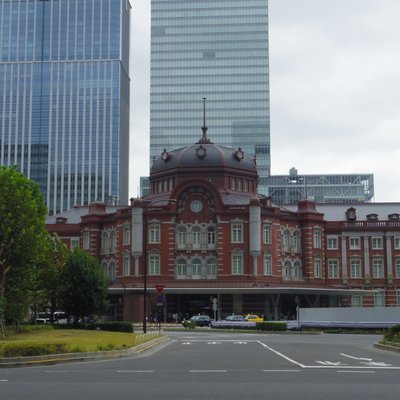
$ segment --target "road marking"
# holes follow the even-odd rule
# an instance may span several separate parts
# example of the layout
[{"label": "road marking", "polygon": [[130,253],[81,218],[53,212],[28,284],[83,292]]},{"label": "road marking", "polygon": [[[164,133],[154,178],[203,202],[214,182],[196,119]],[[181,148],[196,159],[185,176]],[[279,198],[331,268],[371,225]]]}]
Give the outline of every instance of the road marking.
[{"label": "road marking", "polygon": [[272,348],[260,341],[258,341],[259,344],[281,357],[290,362],[302,368],[307,369],[327,369],[338,368],[338,366],[344,369],[361,369],[359,370],[368,369],[377,369],[396,370],[400,370],[400,367],[393,366],[390,364],[374,362],[362,362],[367,365],[363,366],[349,366],[345,364],[340,363],[335,363],[327,361],[318,361],[323,365],[305,365],[292,359],[285,355]]},{"label": "road marking", "polygon": [[192,343],[190,342],[183,342],[182,345],[189,345]]},{"label": "road marking", "polygon": [[370,374],[374,374],[375,372],[376,371],[366,370],[368,371],[358,370],[339,370],[336,372],[341,373],[359,373]]},{"label": "road marking", "polygon": [[8,382],[8,379],[0,379],[0,382]]},{"label": "road marking", "polygon": [[217,341],[213,342],[209,342],[206,344],[213,344],[211,345],[221,344],[221,342],[215,342]]},{"label": "road marking", "polygon": [[66,373],[69,371],[65,370],[45,370],[45,373]]},{"label": "road marking", "polygon": [[294,364],[302,368],[307,368],[304,365],[288,357],[272,348],[265,344],[260,341],[257,342],[262,345],[264,347],[273,352],[281,357]]},{"label": "road marking", "polygon": [[237,342],[233,342],[233,344],[247,344],[247,342],[243,341],[235,341]]},{"label": "road marking", "polygon": [[389,364],[382,362],[361,362],[361,364],[364,364],[368,366],[383,367],[391,367],[392,365],[393,364]]},{"label": "road marking", "polygon": [[227,372],[227,370],[190,370],[191,373],[223,373]]},{"label": "road marking", "polygon": [[340,362],[321,361],[316,361],[316,362],[321,364],[325,366],[345,366],[348,364],[343,364]]},{"label": "road marking", "polygon": [[288,370],[282,369],[278,369],[276,370],[263,370],[263,372],[301,372],[301,370],[293,370],[295,369]]},{"label": "road marking", "polygon": [[339,354],[342,355],[342,356],[357,360],[366,361],[372,361],[373,359],[368,358],[364,358],[356,357],[342,353]]},{"label": "road marking", "polygon": [[154,370],[119,370],[116,372],[121,373],[154,373]]}]

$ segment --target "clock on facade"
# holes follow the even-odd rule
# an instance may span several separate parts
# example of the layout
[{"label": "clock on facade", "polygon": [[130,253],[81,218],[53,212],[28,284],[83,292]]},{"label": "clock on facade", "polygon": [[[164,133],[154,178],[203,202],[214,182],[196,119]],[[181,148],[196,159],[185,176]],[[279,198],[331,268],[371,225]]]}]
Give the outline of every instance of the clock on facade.
[{"label": "clock on facade", "polygon": [[199,200],[193,200],[190,205],[191,210],[196,213],[200,212],[202,210],[203,206],[202,202]]}]

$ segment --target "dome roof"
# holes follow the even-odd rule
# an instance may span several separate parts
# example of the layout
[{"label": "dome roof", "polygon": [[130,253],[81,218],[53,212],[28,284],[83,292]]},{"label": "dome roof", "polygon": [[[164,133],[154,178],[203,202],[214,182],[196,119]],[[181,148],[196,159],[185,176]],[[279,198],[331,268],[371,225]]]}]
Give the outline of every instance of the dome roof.
[{"label": "dome roof", "polygon": [[193,169],[228,169],[241,170],[247,174],[257,174],[257,170],[255,161],[244,153],[240,148],[236,149],[217,145],[211,142],[208,140],[201,140],[195,144],[170,151],[165,150],[154,162],[151,169],[151,175],[178,169],[193,171]]}]

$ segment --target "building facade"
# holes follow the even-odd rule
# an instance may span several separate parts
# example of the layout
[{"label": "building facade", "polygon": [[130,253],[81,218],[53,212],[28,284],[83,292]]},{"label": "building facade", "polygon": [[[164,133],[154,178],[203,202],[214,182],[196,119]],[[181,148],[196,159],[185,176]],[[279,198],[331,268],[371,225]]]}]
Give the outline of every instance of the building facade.
[{"label": "building facade", "polygon": [[318,203],[353,203],[370,202],[374,196],[374,179],[373,174],[338,174],[316,175],[298,175],[296,168],[291,168],[288,175],[271,175],[267,179],[268,194],[275,204],[295,204],[300,200],[306,198],[313,200]]},{"label": "building facade", "polygon": [[51,215],[71,208],[76,204],[88,204],[96,200],[119,199],[125,204],[128,200],[129,99],[129,30],[131,6],[128,0],[45,0],[8,0],[0,2],[0,164],[5,165],[16,165],[25,176],[38,182]]},{"label": "building facade", "polygon": [[213,132],[214,140],[219,144],[230,147],[241,147],[248,154],[257,157],[257,167],[260,178],[259,191],[265,194],[265,178],[270,174],[269,72],[268,43],[268,0],[208,0],[204,1],[182,0],[151,0],[151,27],[150,165],[164,149],[170,150],[193,144],[197,138],[196,131],[202,120],[202,98],[207,98],[207,124]]},{"label": "building facade", "polygon": [[140,321],[144,318],[144,293],[146,293],[147,315],[157,312],[157,304],[160,300],[157,290],[162,289],[163,318],[168,320],[173,315],[186,317],[199,313],[212,314],[212,306],[216,301],[218,319],[230,313],[256,313],[265,315],[269,319],[294,318],[297,304],[303,307],[355,306],[359,307],[400,306],[400,203],[318,204],[306,198],[294,205],[282,207],[272,204],[270,197],[258,196],[256,163],[242,149],[216,145],[210,141],[205,127],[202,138],[195,144],[171,151],[164,150],[153,164],[150,177],[150,193],[145,199],[131,199],[130,205],[110,207],[99,201],[85,207],[76,207],[64,213],[47,218],[47,230],[56,232],[70,248],[80,246],[97,258],[110,278],[111,318]]}]

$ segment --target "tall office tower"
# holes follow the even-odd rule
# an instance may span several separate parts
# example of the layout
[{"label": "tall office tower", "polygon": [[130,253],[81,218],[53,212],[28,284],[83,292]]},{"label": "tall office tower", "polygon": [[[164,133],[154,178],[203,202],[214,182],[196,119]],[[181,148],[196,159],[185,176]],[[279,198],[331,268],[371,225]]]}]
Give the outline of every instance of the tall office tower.
[{"label": "tall office tower", "polygon": [[23,174],[38,182],[50,214],[59,213],[77,204],[85,204],[97,200],[118,199],[127,203],[128,197],[129,99],[129,28],[131,7],[128,0],[1,0],[0,5],[0,165],[16,165]]},{"label": "tall office tower", "polygon": [[259,189],[261,193],[266,193],[266,178],[270,172],[269,90],[268,27],[268,4],[266,0],[152,0],[151,29],[151,81],[150,132],[150,166],[154,157],[160,155],[164,148],[171,149],[193,144],[201,137],[202,115],[202,98],[207,98],[206,122],[209,129],[209,137],[214,143],[236,148],[240,146],[247,154],[256,156],[258,171],[260,178]]}]

